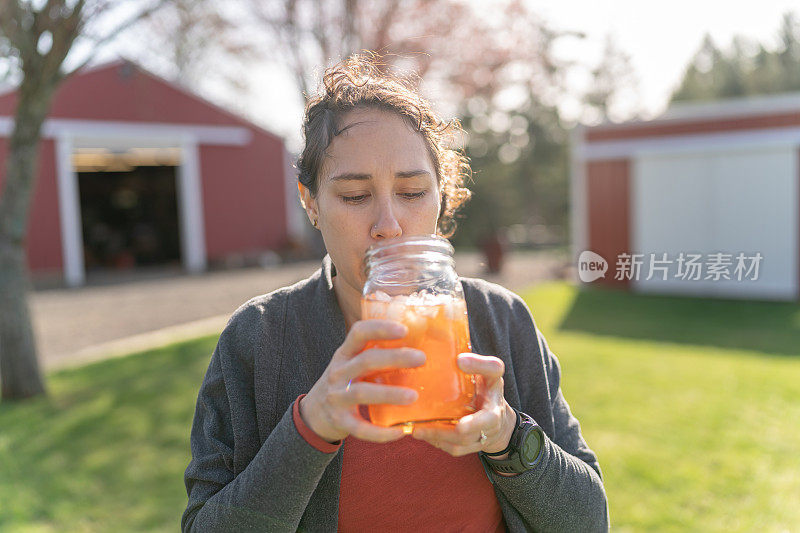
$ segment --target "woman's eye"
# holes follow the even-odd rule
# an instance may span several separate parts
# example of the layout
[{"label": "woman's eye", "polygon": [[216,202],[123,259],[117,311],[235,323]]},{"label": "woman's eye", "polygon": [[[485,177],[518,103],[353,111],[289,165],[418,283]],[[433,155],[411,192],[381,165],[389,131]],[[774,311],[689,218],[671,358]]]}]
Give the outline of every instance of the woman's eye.
[{"label": "woman's eye", "polygon": [[363,202],[367,197],[366,193],[362,195],[348,196],[341,195],[341,199],[346,203],[353,204],[357,204]]},{"label": "woman's eye", "polygon": [[426,193],[426,191],[419,191],[421,192],[409,193],[401,193],[401,197],[408,199],[417,199],[423,197]]}]

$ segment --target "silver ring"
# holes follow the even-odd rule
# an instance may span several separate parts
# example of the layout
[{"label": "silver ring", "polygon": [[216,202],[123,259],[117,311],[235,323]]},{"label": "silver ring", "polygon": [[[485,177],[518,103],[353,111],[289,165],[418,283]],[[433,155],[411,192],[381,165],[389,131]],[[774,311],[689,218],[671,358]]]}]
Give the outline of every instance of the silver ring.
[{"label": "silver ring", "polygon": [[480,433],[480,437],[479,441],[481,445],[485,444],[485,443],[488,438],[484,431],[482,429]]},{"label": "silver ring", "polygon": [[352,382],[352,378],[351,380],[349,380],[347,385],[346,388],[346,392],[348,392],[350,391],[350,387]]}]

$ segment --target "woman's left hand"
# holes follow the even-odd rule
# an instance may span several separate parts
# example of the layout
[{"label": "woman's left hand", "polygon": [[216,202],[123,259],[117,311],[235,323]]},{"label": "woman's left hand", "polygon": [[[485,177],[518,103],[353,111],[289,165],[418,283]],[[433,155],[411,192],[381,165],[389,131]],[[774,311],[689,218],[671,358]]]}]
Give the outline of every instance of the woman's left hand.
[{"label": "woman's left hand", "polygon": [[[507,447],[516,424],[516,414],[504,398],[504,362],[496,357],[479,355],[470,353],[463,353],[458,356],[457,364],[462,371],[476,375],[476,393],[480,409],[476,412],[461,418],[455,426],[433,425],[429,424],[414,428],[413,437],[426,442],[454,456],[461,456],[482,451],[489,453],[496,453]],[[481,440],[482,434],[487,437]]]}]

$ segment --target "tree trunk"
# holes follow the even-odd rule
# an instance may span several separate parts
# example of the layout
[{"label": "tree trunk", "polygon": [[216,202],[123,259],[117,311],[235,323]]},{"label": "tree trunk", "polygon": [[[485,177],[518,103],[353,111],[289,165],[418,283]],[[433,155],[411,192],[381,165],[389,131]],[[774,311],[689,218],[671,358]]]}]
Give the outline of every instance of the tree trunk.
[{"label": "tree trunk", "polygon": [[25,81],[18,91],[19,101],[15,118],[15,126],[10,140],[4,187],[0,197],[0,378],[3,400],[22,399],[46,393],[38,364],[36,347],[27,299],[29,287],[25,261],[25,241],[31,198],[36,176],[41,128],[48,111],[53,90],[39,79]]},{"label": "tree trunk", "polygon": [[45,393],[37,359],[37,353],[27,299],[28,281],[25,272],[24,247],[10,243],[6,237],[2,235],[0,247],[0,380],[2,384],[2,400],[21,399]]}]

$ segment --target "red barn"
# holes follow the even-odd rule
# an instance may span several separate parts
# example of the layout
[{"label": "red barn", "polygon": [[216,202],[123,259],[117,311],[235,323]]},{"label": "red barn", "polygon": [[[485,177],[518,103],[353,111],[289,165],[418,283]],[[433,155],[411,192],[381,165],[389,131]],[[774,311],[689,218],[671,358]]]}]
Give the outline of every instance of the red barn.
[{"label": "red barn", "polygon": [[[571,187],[573,245],[576,262],[583,251],[592,251],[607,261],[609,267],[604,279],[595,275],[581,276],[582,281],[612,284],[640,292],[701,295],[723,297],[792,300],[800,297],[800,93],[713,102],[675,105],[658,119],[578,128],[574,134]],[[591,270],[601,261],[587,253],[582,267]]]},{"label": "red barn", "polygon": [[[123,60],[81,71],[65,81],[56,94],[43,132],[26,242],[28,266],[34,276],[60,274],[69,286],[84,284],[87,271],[175,264],[191,272],[204,271],[209,264],[237,255],[258,254],[286,246],[293,222],[287,206],[296,193],[288,187],[289,159],[282,139],[128,62]],[[9,136],[13,128],[16,92],[0,94],[0,187],[4,178]]]}]

